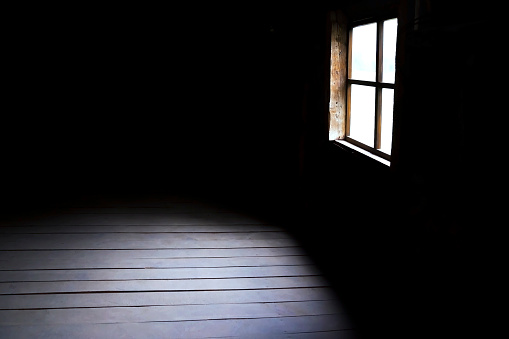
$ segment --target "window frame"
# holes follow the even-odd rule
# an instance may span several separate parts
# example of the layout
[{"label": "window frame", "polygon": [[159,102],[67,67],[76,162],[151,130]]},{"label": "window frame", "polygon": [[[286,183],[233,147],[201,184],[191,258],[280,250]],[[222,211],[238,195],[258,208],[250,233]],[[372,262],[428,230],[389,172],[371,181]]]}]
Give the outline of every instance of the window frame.
[{"label": "window frame", "polygon": [[[390,14],[378,17],[360,20],[353,22],[347,26],[347,54],[346,58],[347,65],[346,88],[346,106],[345,129],[345,135],[344,140],[354,145],[388,161],[391,161],[391,155],[383,152],[378,149],[380,145],[381,137],[381,125],[382,119],[381,115],[382,105],[382,89],[387,88],[395,90],[396,86],[396,80],[392,83],[382,82],[383,62],[383,24],[385,20],[395,19],[399,22],[398,15]],[[375,106],[374,147],[371,147],[356,140],[350,137],[350,132],[351,84],[375,87]],[[376,48],[376,76],[375,81],[371,81],[351,79],[352,67],[352,34],[354,28],[372,23],[376,23],[377,27]],[[394,140],[394,126],[391,132],[392,137]],[[391,154],[394,152],[391,149]]]}]

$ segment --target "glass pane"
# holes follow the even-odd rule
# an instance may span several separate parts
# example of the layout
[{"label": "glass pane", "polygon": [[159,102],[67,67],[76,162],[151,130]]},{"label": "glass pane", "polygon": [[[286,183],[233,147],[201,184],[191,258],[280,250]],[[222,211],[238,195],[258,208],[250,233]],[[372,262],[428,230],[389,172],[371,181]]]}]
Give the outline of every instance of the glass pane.
[{"label": "glass pane", "polygon": [[351,84],[351,97],[350,102],[351,106],[350,111],[350,137],[358,141],[371,147],[374,147],[374,137],[375,115],[375,87],[358,85]]},{"label": "glass pane", "polygon": [[383,36],[383,65],[382,82],[393,83],[395,82],[395,63],[396,49],[397,27],[397,19],[392,19],[384,21]]},{"label": "glass pane", "polygon": [[394,94],[394,90],[392,89],[383,88],[382,91],[381,114],[381,144],[380,150],[387,154],[391,154],[392,139],[393,123],[393,110]]},{"label": "glass pane", "polygon": [[360,26],[353,28],[352,35],[352,68],[351,79],[371,81],[376,81],[376,37],[377,27],[376,23]]}]

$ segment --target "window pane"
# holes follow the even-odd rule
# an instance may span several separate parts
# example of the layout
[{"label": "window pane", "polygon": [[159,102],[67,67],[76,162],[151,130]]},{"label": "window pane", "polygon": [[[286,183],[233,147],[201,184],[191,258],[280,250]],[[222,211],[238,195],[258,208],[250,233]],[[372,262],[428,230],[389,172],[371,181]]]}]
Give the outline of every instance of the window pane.
[{"label": "window pane", "polygon": [[381,144],[380,150],[385,153],[390,155],[391,153],[392,140],[393,120],[393,110],[394,94],[394,90],[392,89],[383,88],[382,91],[381,116]]},{"label": "window pane", "polygon": [[377,27],[376,23],[360,26],[353,28],[352,35],[352,62],[351,60],[352,69],[351,78],[358,80],[376,81],[376,37]]},{"label": "window pane", "polygon": [[396,48],[397,26],[397,19],[392,19],[384,21],[383,36],[383,65],[382,82],[394,83],[395,79],[395,64]]},{"label": "window pane", "polygon": [[374,137],[375,115],[375,87],[351,84],[350,115],[350,137],[358,141],[371,147],[374,147]]}]

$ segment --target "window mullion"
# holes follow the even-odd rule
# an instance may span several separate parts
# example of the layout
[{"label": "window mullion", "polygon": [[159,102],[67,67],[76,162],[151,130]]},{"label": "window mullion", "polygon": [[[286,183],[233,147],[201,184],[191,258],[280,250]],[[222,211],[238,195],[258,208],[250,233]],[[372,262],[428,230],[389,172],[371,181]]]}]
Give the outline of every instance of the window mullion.
[{"label": "window mullion", "polygon": [[382,88],[378,86],[376,87],[375,108],[375,125],[374,144],[374,148],[376,149],[380,149],[381,143],[381,123],[382,119],[381,112],[382,92]]},{"label": "window mullion", "polygon": [[383,63],[383,21],[378,21],[377,23],[377,27],[376,54],[377,52],[376,59],[376,81],[379,83],[383,82],[382,81]]},{"label": "window mullion", "polygon": [[347,88],[346,117],[345,136],[350,136],[350,123],[351,115],[350,117],[351,109],[351,85],[350,81],[352,72],[352,44],[353,30],[349,28],[348,37],[348,43],[347,66]]},{"label": "window mullion", "polygon": [[347,82],[347,101],[346,106],[347,104],[346,111],[346,122],[345,135],[348,136],[350,135],[351,107],[351,83],[349,82]]},{"label": "window mullion", "polygon": [[374,142],[374,148],[379,150],[381,143],[381,123],[382,119],[381,114],[381,94],[382,90],[381,86],[379,86],[382,81],[383,63],[383,21],[378,21],[377,24],[376,54],[376,86],[375,109],[375,119]]}]

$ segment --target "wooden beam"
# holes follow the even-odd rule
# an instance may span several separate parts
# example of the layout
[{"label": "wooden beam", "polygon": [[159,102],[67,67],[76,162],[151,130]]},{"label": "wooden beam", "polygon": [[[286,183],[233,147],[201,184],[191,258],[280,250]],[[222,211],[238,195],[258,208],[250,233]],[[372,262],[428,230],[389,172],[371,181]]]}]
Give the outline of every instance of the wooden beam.
[{"label": "wooden beam", "polygon": [[339,11],[330,11],[331,33],[331,47],[330,70],[330,89],[329,112],[329,140],[344,139],[345,135],[346,107],[347,65],[348,44],[347,43],[347,26],[346,17]]}]

